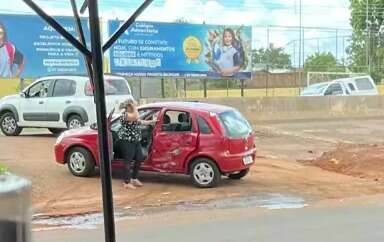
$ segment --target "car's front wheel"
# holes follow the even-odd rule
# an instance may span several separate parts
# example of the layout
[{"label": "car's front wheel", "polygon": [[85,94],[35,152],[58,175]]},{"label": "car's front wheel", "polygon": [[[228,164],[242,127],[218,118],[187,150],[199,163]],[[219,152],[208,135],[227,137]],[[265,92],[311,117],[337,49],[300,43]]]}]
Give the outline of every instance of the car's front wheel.
[{"label": "car's front wheel", "polygon": [[66,162],[71,173],[76,176],[83,177],[88,177],[93,175],[95,170],[95,163],[94,159],[92,155],[87,149],[80,147],[75,147],[70,150],[66,156]]},{"label": "car's front wheel", "polygon": [[216,164],[211,160],[207,158],[198,158],[191,164],[190,175],[192,181],[197,187],[202,188],[207,188],[216,187],[219,183],[221,179],[221,173]]},{"label": "car's front wheel", "polygon": [[7,136],[17,136],[22,132],[22,128],[18,126],[17,121],[13,113],[11,112],[7,112],[0,117],[0,127],[3,134]]},{"label": "car's front wheel", "polygon": [[239,180],[246,176],[249,172],[250,169],[249,168],[248,169],[240,170],[242,171],[235,173],[227,175],[229,176],[227,177],[233,180]]},{"label": "car's front wheel", "polygon": [[84,126],[84,122],[80,116],[78,115],[72,115],[68,118],[67,123],[67,128],[70,129],[74,129],[79,128],[83,126]]}]

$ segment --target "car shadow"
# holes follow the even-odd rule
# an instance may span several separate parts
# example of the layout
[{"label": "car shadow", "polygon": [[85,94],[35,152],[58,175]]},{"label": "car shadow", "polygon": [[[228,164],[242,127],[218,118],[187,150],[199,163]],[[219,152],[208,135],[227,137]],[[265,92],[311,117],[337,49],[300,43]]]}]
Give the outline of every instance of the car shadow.
[{"label": "car shadow", "polygon": [[44,134],[38,133],[40,134],[32,133],[31,134],[29,133],[27,134],[21,134],[18,136],[16,137],[36,137],[40,138],[41,136],[41,138],[46,137],[52,138],[56,138],[60,135],[49,134],[51,133]]},{"label": "car shadow", "polygon": [[[140,180],[144,183],[149,183],[167,185],[177,186],[184,187],[194,187],[189,175],[177,174],[167,173],[149,172],[141,171],[139,177]],[[236,182],[232,180],[228,179],[224,176],[223,176],[219,187],[223,187],[232,186],[237,183],[242,182],[240,181]],[[123,180],[123,170],[117,169],[112,170],[112,179],[117,180]],[[100,173],[98,169],[96,172],[96,177],[100,177]]]}]

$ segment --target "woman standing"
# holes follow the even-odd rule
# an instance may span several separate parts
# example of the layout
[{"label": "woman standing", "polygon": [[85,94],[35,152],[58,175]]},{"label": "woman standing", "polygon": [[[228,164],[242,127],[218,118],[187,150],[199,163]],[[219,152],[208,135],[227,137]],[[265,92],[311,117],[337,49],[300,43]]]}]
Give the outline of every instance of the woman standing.
[{"label": "woman standing", "polygon": [[[143,185],[138,179],[138,175],[140,168],[141,164],[145,159],[142,151],[141,142],[142,137],[140,128],[140,124],[146,124],[148,125],[154,123],[153,121],[148,121],[140,120],[136,102],[132,99],[128,99],[120,105],[120,109],[122,110],[122,114],[120,118],[121,127],[118,133],[119,141],[119,148],[122,156],[124,160],[125,167],[124,172],[124,187],[130,189],[134,189]],[[131,163],[133,163],[133,168],[131,167]]]}]

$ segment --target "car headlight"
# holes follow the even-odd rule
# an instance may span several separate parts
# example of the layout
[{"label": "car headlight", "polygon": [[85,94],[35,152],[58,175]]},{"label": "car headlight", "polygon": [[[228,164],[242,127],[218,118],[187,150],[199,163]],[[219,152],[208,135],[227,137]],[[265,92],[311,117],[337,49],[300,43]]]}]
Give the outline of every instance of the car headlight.
[{"label": "car headlight", "polygon": [[58,138],[57,137],[56,144],[57,144],[61,143],[65,135],[66,131],[62,133],[61,133]]}]

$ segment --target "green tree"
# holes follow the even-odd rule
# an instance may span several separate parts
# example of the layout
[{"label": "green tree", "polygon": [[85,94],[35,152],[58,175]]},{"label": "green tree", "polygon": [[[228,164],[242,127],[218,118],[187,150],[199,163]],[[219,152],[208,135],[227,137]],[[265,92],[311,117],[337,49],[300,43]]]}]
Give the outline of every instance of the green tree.
[{"label": "green tree", "polygon": [[351,64],[351,70],[359,72],[365,72],[369,71],[367,60],[367,56],[371,67],[370,73],[377,82],[384,78],[384,70],[383,66],[384,58],[384,17],[383,13],[384,5],[384,0],[350,0],[351,16],[350,22],[353,29],[351,44],[347,50],[349,55],[349,60]]},{"label": "green tree", "polygon": [[332,72],[340,72],[344,71],[344,68],[338,65],[336,58],[334,57],[332,53],[328,52],[324,52],[322,53],[316,53],[307,57],[304,64],[304,68],[306,72],[310,71],[321,72],[327,72],[325,71]]},{"label": "green tree", "polygon": [[275,68],[284,68],[291,67],[291,64],[290,55],[285,53],[283,48],[277,48],[272,45],[270,47],[266,49],[264,48],[256,49],[252,51],[252,63],[253,65],[262,64],[268,64],[270,67]]},{"label": "green tree", "polygon": [[184,17],[181,17],[176,19],[173,21],[176,23],[190,23],[190,21]]}]

